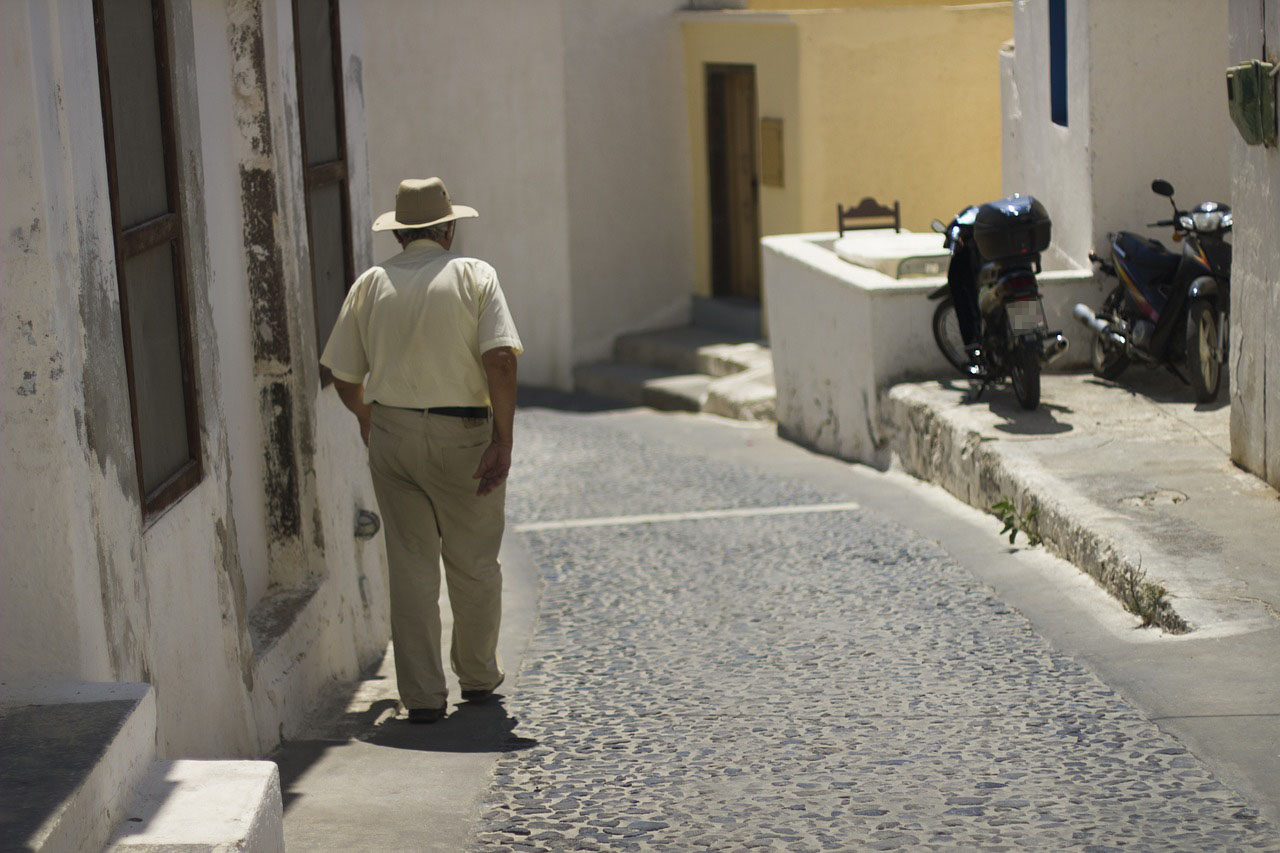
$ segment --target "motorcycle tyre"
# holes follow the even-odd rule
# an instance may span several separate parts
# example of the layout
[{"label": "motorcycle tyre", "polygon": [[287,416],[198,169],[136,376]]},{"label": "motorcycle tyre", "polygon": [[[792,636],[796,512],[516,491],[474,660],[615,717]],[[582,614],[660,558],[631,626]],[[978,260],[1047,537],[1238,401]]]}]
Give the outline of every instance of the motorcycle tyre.
[{"label": "motorcycle tyre", "polygon": [[[1217,321],[1217,313],[1211,299],[1197,298],[1192,300],[1188,309],[1186,329],[1185,367],[1197,404],[1210,402],[1217,398],[1221,377],[1221,365],[1216,356],[1220,332]],[[1209,353],[1202,350],[1202,344],[1207,342]]]},{"label": "motorcycle tyre", "polygon": [[[1101,335],[1095,332],[1091,350],[1091,359],[1094,375],[1107,380],[1115,380],[1129,367],[1129,357],[1123,349],[1113,348],[1108,352],[1104,347]],[[1117,311],[1124,298],[1122,286],[1117,286],[1105,300],[1098,316],[1104,319],[1112,320],[1117,319]]]},{"label": "motorcycle tyre", "polygon": [[1035,410],[1039,405],[1041,393],[1041,363],[1035,347],[1020,342],[1014,345],[1009,364],[1010,378],[1015,396],[1021,408],[1028,411]]},{"label": "motorcycle tyre", "polygon": [[[959,336],[959,325],[953,299],[948,296],[941,300],[935,310],[932,321],[932,330],[936,345],[946,360],[962,375],[969,376],[968,367],[968,356],[964,349],[963,342]],[[954,335],[948,333],[948,329],[954,330]]]}]

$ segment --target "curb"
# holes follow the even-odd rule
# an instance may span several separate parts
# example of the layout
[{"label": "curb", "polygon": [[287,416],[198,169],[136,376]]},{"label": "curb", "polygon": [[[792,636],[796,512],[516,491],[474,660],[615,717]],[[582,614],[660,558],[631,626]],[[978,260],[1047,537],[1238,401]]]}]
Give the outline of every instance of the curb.
[{"label": "curb", "polygon": [[940,486],[957,498],[986,513],[999,501],[1010,498],[1021,515],[1034,508],[1037,512],[1037,529],[1045,547],[1052,553],[1072,563],[1098,581],[1106,591],[1150,625],[1176,635],[1192,631],[1192,626],[1176,612],[1167,597],[1147,613],[1136,612],[1131,602],[1146,577],[1141,564],[1127,557],[1118,541],[1092,528],[1089,522],[1057,496],[1066,492],[1068,488],[1039,464],[1027,459],[1014,460],[985,441],[979,432],[959,425],[925,402],[915,397],[909,387],[901,386],[880,393],[881,433],[906,473]]}]

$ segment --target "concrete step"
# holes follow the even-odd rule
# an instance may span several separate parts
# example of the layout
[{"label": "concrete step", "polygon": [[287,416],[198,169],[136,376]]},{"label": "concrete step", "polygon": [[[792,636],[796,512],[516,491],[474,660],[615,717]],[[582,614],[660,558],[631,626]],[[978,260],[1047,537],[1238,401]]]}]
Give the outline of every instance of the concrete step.
[{"label": "concrete step", "polygon": [[711,377],[699,374],[676,373],[670,370],[643,365],[606,362],[579,367],[574,370],[575,388],[580,391],[634,406],[644,405],[663,410],[699,412],[705,400]]},{"label": "concrete step", "polygon": [[759,363],[761,359],[769,357],[767,349],[754,340],[694,326],[685,326],[675,328],[622,335],[615,343],[615,360],[621,363],[647,365],[684,373],[700,373],[715,377],[731,375]]},{"label": "concrete step", "polygon": [[121,817],[129,794],[154,759],[156,722],[155,697],[149,685],[118,683],[16,683],[8,679],[0,691],[0,811],[0,846],[34,850],[65,851],[99,851]]},{"label": "concrete step", "polygon": [[746,421],[772,421],[776,419],[776,391],[771,360],[770,362],[727,376],[715,379],[711,382],[702,411],[732,419]]},{"label": "concrete step", "polygon": [[268,853],[284,850],[283,812],[278,766],[272,761],[182,760],[154,762],[130,801],[125,818],[105,849],[116,853],[146,851],[248,851]]}]

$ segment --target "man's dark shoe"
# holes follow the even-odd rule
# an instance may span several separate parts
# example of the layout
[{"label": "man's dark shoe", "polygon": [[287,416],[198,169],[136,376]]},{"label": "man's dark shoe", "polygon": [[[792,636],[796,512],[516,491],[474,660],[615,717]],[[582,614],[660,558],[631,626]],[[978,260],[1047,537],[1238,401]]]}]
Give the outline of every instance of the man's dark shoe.
[{"label": "man's dark shoe", "polygon": [[502,677],[492,688],[471,690],[461,690],[461,696],[464,701],[470,703],[480,703],[490,698],[494,692],[504,681],[506,677]]},{"label": "man's dark shoe", "polygon": [[408,722],[414,724],[431,724],[439,721],[445,716],[447,709],[447,705],[437,708],[420,708],[408,710]]}]

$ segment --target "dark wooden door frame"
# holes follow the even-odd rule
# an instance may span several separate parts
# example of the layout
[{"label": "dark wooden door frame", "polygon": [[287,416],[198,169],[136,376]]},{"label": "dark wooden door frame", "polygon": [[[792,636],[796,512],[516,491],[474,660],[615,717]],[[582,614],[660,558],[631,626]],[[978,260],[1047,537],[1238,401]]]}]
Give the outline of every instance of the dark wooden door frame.
[{"label": "dark wooden door frame", "polygon": [[[759,174],[757,133],[756,70],[753,64],[707,64],[705,68],[706,128],[710,229],[709,234],[712,293],[717,297],[734,297],[758,302],[760,298],[759,239]],[[729,86],[732,78],[748,87],[745,114],[731,115]],[[748,166],[745,173],[731,162],[736,157]]]}]

